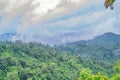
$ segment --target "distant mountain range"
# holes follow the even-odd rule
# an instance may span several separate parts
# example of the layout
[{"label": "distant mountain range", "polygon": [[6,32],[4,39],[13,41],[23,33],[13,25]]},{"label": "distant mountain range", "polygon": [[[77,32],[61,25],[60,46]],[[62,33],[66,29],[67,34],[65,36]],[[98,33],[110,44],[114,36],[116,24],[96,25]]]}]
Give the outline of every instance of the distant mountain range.
[{"label": "distant mountain range", "polygon": [[82,40],[71,43],[69,43],[66,45],[70,44],[68,45],[76,43],[89,45],[90,46],[98,46],[96,45],[101,46],[109,46],[114,45],[118,43],[120,43],[120,35],[118,34],[113,33],[111,32],[107,32],[109,33],[105,33],[92,39],[88,40]]},{"label": "distant mountain range", "polygon": [[5,34],[1,34],[0,37],[0,41],[12,41],[12,38],[17,35],[14,33],[3,33]]},{"label": "distant mountain range", "polygon": [[107,33],[103,33],[105,34],[96,37],[90,40],[82,40],[68,43],[60,45],[57,46],[56,44],[55,48],[59,50],[57,51],[61,51],[60,52],[64,50],[64,51],[69,52],[72,54],[75,53],[73,54],[78,54],[85,53],[83,54],[88,53],[86,54],[90,53],[93,54],[97,51],[99,51],[99,52],[107,54],[108,53],[114,54],[114,56],[116,55],[120,55],[120,35],[118,34],[113,33],[109,32]]},{"label": "distant mountain range", "polygon": [[89,44],[91,44],[94,45],[92,44],[97,45],[106,46],[113,45],[119,43],[120,43],[120,35],[109,32],[110,33],[104,33],[103,35],[95,37],[95,38],[86,42]]},{"label": "distant mountain range", "polygon": [[[113,44],[120,43],[120,36],[119,34],[115,34],[111,32],[107,32],[109,33],[105,33],[92,39],[88,40],[79,40],[80,36],[84,34],[80,34],[80,35],[76,33],[74,35],[72,34],[73,35],[66,33],[68,34],[60,34],[53,37],[41,36],[39,36],[35,35],[37,36],[32,36],[30,39],[29,36],[21,35],[22,34],[10,33],[5,33],[0,35],[0,41],[11,41],[22,40],[24,42],[28,42],[33,41],[40,42],[44,44],[57,44],[55,45],[62,44],[66,44],[67,42],[67,46],[69,43],[69,45],[74,43],[79,42],[79,44],[95,45],[108,46]],[[77,39],[78,37],[78,41]],[[72,38],[73,37],[75,38]]]}]

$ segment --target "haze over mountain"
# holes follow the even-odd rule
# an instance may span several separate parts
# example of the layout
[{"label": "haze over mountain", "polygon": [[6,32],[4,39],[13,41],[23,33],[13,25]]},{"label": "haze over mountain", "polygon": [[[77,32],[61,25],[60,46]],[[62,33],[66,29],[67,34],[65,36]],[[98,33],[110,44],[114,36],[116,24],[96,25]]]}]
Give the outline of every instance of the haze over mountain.
[{"label": "haze over mountain", "polygon": [[99,35],[90,39],[87,38],[87,40],[81,37],[86,34],[72,33],[60,34],[53,37],[41,36],[37,35],[39,36],[35,35],[37,36],[32,36],[31,40],[30,38],[26,36],[21,34],[11,33],[5,33],[1,35],[0,36],[0,41],[13,41],[13,42],[17,40],[20,40],[24,42],[35,42],[33,41],[39,42],[43,44],[56,45],[65,44],[73,42],[73,43],[77,41],[78,42],[82,43],[86,43],[88,45],[98,45],[105,46],[109,45],[108,46],[112,44],[120,43],[120,35],[118,34],[113,33],[111,32],[107,32],[109,33],[105,33],[101,35]]}]

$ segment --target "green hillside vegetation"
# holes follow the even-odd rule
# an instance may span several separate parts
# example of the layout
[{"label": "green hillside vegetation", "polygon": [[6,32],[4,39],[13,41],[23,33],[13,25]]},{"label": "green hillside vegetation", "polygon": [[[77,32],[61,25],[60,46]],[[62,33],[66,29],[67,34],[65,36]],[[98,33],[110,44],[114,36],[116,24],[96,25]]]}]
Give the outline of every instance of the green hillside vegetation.
[{"label": "green hillside vegetation", "polygon": [[[95,38],[91,40],[85,41],[81,41],[70,43],[63,45],[53,47],[59,52],[57,53],[60,53],[64,51],[69,53],[70,54],[74,56],[77,56],[80,62],[83,66],[83,67],[88,68],[90,68],[93,72],[94,73],[96,74],[98,71],[102,71],[102,73],[108,76],[109,76],[113,75],[110,73],[114,73],[114,68],[113,70],[114,62],[118,59],[120,59],[120,35],[118,35],[111,33],[106,33],[102,35]],[[105,45],[106,44],[108,45]]]},{"label": "green hillside vegetation", "polygon": [[15,43],[7,42],[3,42],[5,43],[0,43],[0,80],[77,80],[80,71],[83,65],[79,64],[79,60],[77,59],[73,56],[68,55],[67,53],[63,52],[61,54],[57,54],[57,52],[53,49],[51,47],[42,45],[38,43],[29,43],[27,44],[19,42]]},{"label": "green hillside vegetation", "polygon": [[113,46],[105,47],[95,46],[91,46],[84,44],[74,43],[74,44],[67,46],[58,46],[55,48],[58,52],[59,53],[63,52],[63,51],[67,52],[72,55],[74,56],[78,56],[77,57],[79,60],[81,65],[82,63],[83,67],[90,68],[92,70],[93,70],[94,73],[97,73],[98,71],[102,71],[104,75],[105,74],[109,76],[111,76],[111,73],[115,72],[114,71],[114,69],[112,69],[114,65],[114,62],[118,59],[120,58],[120,45],[118,44],[117,44]]},{"label": "green hillside vegetation", "polygon": [[[58,53],[58,51],[51,47],[47,45],[46,46],[39,43],[23,43],[18,41],[18,42],[13,43],[11,42],[1,42],[0,45],[0,80],[104,80],[108,80],[112,77],[111,79],[114,80],[119,80],[120,76],[119,74],[120,70],[120,64],[119,60],[115,63],[115,67],[112,66],[112,63],[108,62],[108,64],[105,60],[106,64],[102,66],[95,64],[91,58],[90,65],[89,62],[83,62],[87,60],[85,58],[85,60],[80,57],[73,55],[69,54],[65,51],[63,51],[60,53]],[[98,64],[103,60],[96,60],[96,63],[99,62]],[[107,72],[109,72],[112,76],[107,76]],[[107,69],[104,67],[109,67],[110,64],[111,66],[111,67]],[[89,68],[90,68],[93,67],[92,70],[88,69]],[[104,73],[106,73],[105,75],[101,75]],[[103,70],[101,71],[100,69],[102,68]],[[102,56],[101,54],[97,53],[98,54]],[[91,65],[92,64],[94,65]],[[111,71],[108,71],[109,70]],[[116,70],[118,71],[115,71]]]},{"label": "green hillside vegetation", "polygon": [[[109,46],[107,44],[106,46],[104,45],[102,46],[96,41],[101,39],[96,38],[92,41],[94,41],[94,43],[88,44],[89,42],[84,41],[69,43],[68,44],[51,47],[48,45],[43,45],[39,43],[33,42],[28,43],[24,43],[20,41],[12,42],[0,42],[0,80],[120,80],[120,43],[116,42],[117,43],[113,42],[113,44],[111,39]],[[102,37],[100,43],[101,42],[107,43],[105,35],[103,39]]]}]

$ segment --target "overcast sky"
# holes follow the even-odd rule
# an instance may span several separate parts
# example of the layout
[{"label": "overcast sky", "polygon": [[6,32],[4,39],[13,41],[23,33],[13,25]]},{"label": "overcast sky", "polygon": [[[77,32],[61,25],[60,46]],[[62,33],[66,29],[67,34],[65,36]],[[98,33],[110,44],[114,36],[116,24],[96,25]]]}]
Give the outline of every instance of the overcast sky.
[{"label": "overcast sky", "polygon": [[104,0],[0,0],[0,34],[10,32],[12,32],[24,34],[29,36],[32,35],[48,36],[49,37],[59,34],[68,33],[79,33],[80,35],[85,34],[80,38],[85,39],[90,38],[99,34],[101,34],[107,32],[111,32],[120,33],[120,8],[119,3],[120,5],[120,0],[116,0],[114,7],[114,10],[106,9],[105,10],[104,4]]}]

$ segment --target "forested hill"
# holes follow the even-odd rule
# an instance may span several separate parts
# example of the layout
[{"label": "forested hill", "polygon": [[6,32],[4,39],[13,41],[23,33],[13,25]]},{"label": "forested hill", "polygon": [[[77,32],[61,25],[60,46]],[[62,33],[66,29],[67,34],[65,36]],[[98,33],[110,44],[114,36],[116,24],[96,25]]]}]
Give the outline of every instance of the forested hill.
[{"label": "forested hill", "polygon": [[119,34],[115,34],[111,32],[107,32],[109,33],[105,33],[102,35],[98,36],[91,40],[88,40],[87,43],[89,45],[95,45],[102,46],[107,47],[105,46],[109,47],[107,46],[112,46],[118,43],[119,45],[120,41],[120,35]]},{"label": "forested hill", "polygon": [[[67,43],[66,46],[77,44],[85,44],[91,46],[98,46],[96,45],[101,46],[107,47],[105,46],[109,47],[107,46],[112,46],[118,43],[119,45],[120,41],[120,35],[118,34],[113,33],[111,32],[107,32],[109,33],[105,33],[101,35],[97,36],[92,39],[88,40],[82,40],[70,43]],[[65,45],[65,44],[64,43],[64,45]]]},{"label": "forested hill", "polygon": [[95,72],[99,71],[103,71],[105,74],[109,74],[109,76],[112,72],[111,67],[113,67],[115,61],[120,58],[120,35],[109,32],[110,33],[105,33],[102,35],[98,36],[91,40],[83,41],[79,41],[71,43],[64,44],[60,46],[56,46],[54,47],[58,53],[62,53],[60,52],[64,51],[72,55],[78,56],[81,60],[81,64],[85,67],[89,67],[91,69]]},{"label": "forested hill", "polygon": [[[110,33],[105,33],[102,35],[95,37],[94,39],[88,40],[77,41],[75,42],[65,44],[56,46],[54,47],[58,52],[65,51],[73,55],[80,55],[80,56],[84,55],[83,58],[84,57],[88,57],[89,58],[90,56],[91,58],[96,56],[95,55],[99,56],[103,55],[102,56],[104,55],[105,58],[109,58],[113,60],[115,60],[113,59],[120,56],[120,35],[109,32]],[[85,54],[87,55],[85,56],[86,55]]]},{"label": "forested hill", "polygon": [[[33,42],[28,43],[24,43],[20,41],[13,42],[9,42],[5,41],[7,42],[0,42],[0,80],[120,80],[120,45],[119,41],[110,46],[92,45],[89,45],[85,43],[77,42],[72,43],[65,45],[51,47],[48,45],[43,45],[39,43]],[[103,36],[98,36],[100,37],[94,38],[96,39]],[[115,39],[117,37],[113,38]],[[114,35],[113,36],[117,36],[115,35]]]},{"label": "forested hill", "polygon": [[48,46],[45,46],[41,44],[37,43],[23,43],[19,41],[18,41],[14,43],[8,42],[1,42],[0,45],[0,80],[77,80],[80,71],[82,67],[78,59],[77,59],[73,56],[68,55],[67,53],[61,52],[61,54],[58,54],[55,50]]}]

